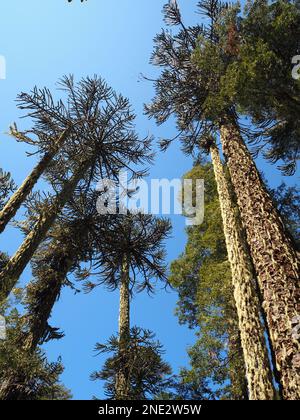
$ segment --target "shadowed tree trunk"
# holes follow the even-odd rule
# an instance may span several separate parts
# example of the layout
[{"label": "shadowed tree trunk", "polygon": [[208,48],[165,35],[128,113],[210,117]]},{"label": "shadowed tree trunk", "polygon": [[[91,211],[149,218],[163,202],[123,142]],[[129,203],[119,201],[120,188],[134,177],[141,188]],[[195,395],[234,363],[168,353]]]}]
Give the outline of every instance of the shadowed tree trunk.
[{"label": "shadowed tree trunk", "polygon": [[13,195],[8,202],[0,212],[0,233],[2,233],[5,229],[10,220],[14,217],[21,206],[33,189],[36,183],[52,161],[59,149],[61,145],[64,141],[68,135],[69,130],[65,130],[53,146],[51,151],[45,154],[44,156],[36,166],[28,177],[24,181],[23,183]]},{"label": "shadowed tree trunk", "polygon": [[129,280],[129,264],[128,257],[125,257],[123,263],[122,271],[121,275],[120,296],[119,323],[119,348],[120,368],[116,378],[116,400],[130,400],[130,388],[129,367],[127,361],[127,354],[130,338],[130,303]]},{"label": "shadowed tree trunk", "polygon": [[[229,350],[229,371],[231,386],[230,385],[231,393],[231,400],[249,400],[248,382],[247,382],[243,351],[241,343],[238,322],[237,320],[233,319],[231,323],[231,328],[229,332],[229,340],[228,344]],[[233,314],[236,314],[236,309],[237,308],[233,307]],[[236,361],[240,362],[237,367]]]},{"label": "shadowed tree trunk", "polygon": [[255,276],[253,268],[242,233],[243,229],[239,220],[239,216],[232,203],[232,198],[224,170],[217,147],[214,144],[211,148],[211,154],[219,197],[228,257],[231,266],[233,287],[239,325],[241,342],[244,356],[249,392],[249,400],[273,400],[275,396],[272,380],[272,376],[271,371],[264,334],[264,330],[260,318],[260,313],[259,302],[256,291],[255,282]]},{"label": "shadowed tree trunk", "polygon": [[54,222],[57,216],[71,197],[77,185],[91,165],[91,161],[87,160],[80,166],[71,178],[64,186],[61,191],[54,200],[53,204],[47,210],[43,210],[39,218],[32,231],[28,234],[23,243],[0,274],[0,299],[2,300],[8,297],[18,280],[23,271],[37,249],[39,245],[45,237],[48,231]]},{"label": "shadowed tree trunk", "polygon": [[300,342],[296,329],[299,325],[300,305],[299,261],[292,242],[285,229],[282,221],[262,181],[253,159],[242,139],[237,125],[229,120],[225,120],[221,127],[221,139],[231,178],[240,211],[242,222],[246,231],[247,238],[257,276],[270,335],[283,392],[283,398],[291,400],[300,399]]}]

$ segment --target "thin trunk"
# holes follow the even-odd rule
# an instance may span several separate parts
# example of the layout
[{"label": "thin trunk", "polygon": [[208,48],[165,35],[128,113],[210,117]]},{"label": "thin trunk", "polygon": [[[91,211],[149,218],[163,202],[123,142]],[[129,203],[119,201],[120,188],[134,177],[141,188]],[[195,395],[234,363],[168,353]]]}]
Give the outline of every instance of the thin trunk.
[{"label": "thin trunk", "polygon": [[119,353],[120,367],[116,379],[116,393],[115,400],[130,400],[130,388],[129,367],[127,361],[127,355],[130,339],[130,303],[129,280],[129,262],[127,257],[125,257],[123,264],[121,277],[120,294],[119,324]]},{"label": "thin trunk", "polygon": [[299,324],[300,306],[299,261],[291,240],[286,232],[282,220],[265,188],[253,159],[242,138],[236,123],[226,120],[221,127],[221,139],[231,178],[241,215],[257,276],[273,348],[275,354],[277,367],[283,391],[283,398],[291,400],[300,399],[300,343],[296,328]]},{"label": "thin trunk", "polygon": [[38,180],[48,167],[57,153],[61,145],[67,137],[69,130],[66,130],[59,138],[52,148],[53,149],[44,155],[44,156],[19,188],[13,195],[8,202],[0,212],[0,234],[4,231],[7,225],[13,217],[14,217],[21,206],[33,189]]},{"label": "thin trunk", "polygon": [[32,231],[28,234],[23,243],[0,274],[0,300],[7,298],[17,282],[19,278],[40,244],[45,237],[48,231],[54,222],[57,216],[61,211],[74,192],[75,188],[86,172],[90,165],[90,161],[87,161],[80,166],[71,178],[65,185],[55,199],[49,209],[43,211],[40,216]]},{"label": "thin trunk", "polygon": [[263,329],[260,318],[260,308],[255,286],[255,275],[242,233],[243,230],[236,210],[233,204],[228,183],[220,157],[219,152],[216,146],[211,146],[211,154],[220,201],[221,212],[223,221],[224,232],[229,260],[231,266],[234,295],[237,311],[241,339],[246,369],[246,374],[248,383],[250,400],[273,400],[275,396],[272,380],[272,376]]}]

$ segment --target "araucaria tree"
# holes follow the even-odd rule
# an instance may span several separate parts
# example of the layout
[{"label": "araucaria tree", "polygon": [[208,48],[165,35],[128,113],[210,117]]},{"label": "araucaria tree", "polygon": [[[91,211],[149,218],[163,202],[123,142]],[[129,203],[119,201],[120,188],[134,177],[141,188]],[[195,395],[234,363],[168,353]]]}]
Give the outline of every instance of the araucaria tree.
[{"label": "araucaria tree", "polygon": [[49,200],[48,207],[42,209],[32,229],[26,237],[23,243],[0,274],[0,294],[2,299],[7,297],[53,223],[80,184],[89,185],[101,178],[107,177],[115,179],[118,175],[120,169],[146,161],[150,161],[152,156],[149,150],[150,139],[140,140],[134,130],[133,123],[135,117],[126,98],[116,94],[103,80],[97,77],[83,79],[76,85],[72,77],[64,77],[60,82],[60,87],[66,95],[66,102],[60,101],[56,106],[49,90],[40,91],[36,90],[31,94],[23,96],[23,108],[28,110],[29,114],[34,121],[35,127],[47,137],[51,137],[53,130],[57,132],[64,132],[75,122],[82,121],[79,125],[73,124],[73,128],[61,146],[59,152],[53,160],[47,175],[57,193]]},{"label": "araucaria tree", "polygon": [[[199,2],[200,13],[207,12],[211,25],[199,25],[192,27],[185,27],[176,0],[165,5],[165,20],[169,25],[180,26],[177,35],[164,31],[156,37],[152,62],[164,69],[155,84],[156,96],[151,104],[146,106],[147,115],[154,116],[159,124],[163,123],[173,114],[177,119],[177,124],[186,154],[196,150],[209,151],[212,159],[219,196],[228,256],[231,266],[233,287],[239,322],[242,346],[245,360],[250,399],[274,399],[274,393],[271,376],[271,369],[268,359],[263,327],[261,323],[260,308],[255,286],[255,274],[245,241],[239,213],[234,206],[229,184],[226,178],[215,139],[223,126],[228,127],[228,118],[236,124],[236,114],[233,107],[223,103],[218,95],[219,80],[226,67],[226,63],[230,58],[230,54],[222,44],[223,40],[218,33],[220,23],[224,23],[222,19],[227,8],[217,1]],[[164,149],[168,146],[171,140],[161,142]],[[220,50],[223,54],[220,60],[215,52]]]},{"label": "araucaria tree", "polygon": [[[153,279],[166,280],[166,268],[164,259],[165,255],[163,241],[168,237],[171,227],[169,221],[162,219],[157,219],[150,215],[137,214],[111,216],[104,233],[101,237],[101,243],[104,239],[104,246],[98,241],[98,248],[103,250],[101,257],[100,270],[101,282],[111,289],[120,289],[119,326],[117,355],[108,361],[102,373],[94,374],[93,378],[109,379],[106,372],[108,368],[115,376],[110,379],[114,385],[113,398],[119,400],[128,400],[135,399],[138,395],[144,398],[146,395],[153,394],[163,383],[164,374],[169,373],[169,368],[162,362],[159,351],[160,346],[156,347],[151,343],[152,336],[144,331],[130,328],[130,302],[131,296],[134,291],[140,292],[146,289],[149,292],[153,291]],[[97,346],[97,350],[107,350],[114,353],[116,349],[114,338],[107,346]],[[155,363],[151,371],[147,358],[147,354],[151,356],[151,360]],[[107,388],[110,392],[113,392],[109,381]],[[95,284],[87,283],[88,287],[93,288]],[[144,371],[141,366],[145,366]]]}]

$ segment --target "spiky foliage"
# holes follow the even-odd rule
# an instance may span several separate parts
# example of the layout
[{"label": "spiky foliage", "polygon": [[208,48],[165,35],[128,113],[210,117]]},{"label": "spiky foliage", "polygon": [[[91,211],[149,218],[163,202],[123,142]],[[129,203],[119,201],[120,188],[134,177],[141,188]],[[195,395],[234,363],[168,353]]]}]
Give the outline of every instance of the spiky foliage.
[{"label": "spiky foliage", "polygon": [[[64,369],[60,359],[56,362],[49,362],[46,357],[44,352],[38,346],[34,352],[25,349],[20,346],[20,342],[23,338],[24,328],[24,323],[21,314],[10,303],[5,305],[6,320],[6,325],[7,333],[6,340],[0,341],[0,399],[5,400],[65,400],[71,398],[71,394],[60,382],[59,378]],[[24,378],[28,379],[24,384]],[[19,298],[16,303],[20,304]]]},{"label": "spiky foliage", "polygon": [[[217,25],[228,6],[218,1],[204,1],[198,3],[198,12],[208,15],[208,25],[185,26],[176,1],[169,1],[164,8],[165,20],[167,24],[179,28],[175,34],[168,30],[164,30],[154,38],[155,47],[151,60],[152,64],[161,67],[162,71],[158,79],[154,82],[156,95],[150,104],[146,105],[146,112],[150,117],[154,117],[158,124],[162,124],[174,114],[179,133],[176,138],[180,137],[185,152],[190,153],[201,143],[201,139],[207,138],[208,133],[213,133],[218,129],[219,121],[225,113],[235,113],[232,104],[225,103],[219,94],[220,79],[226,68],[228,56],[222,49],[217,32]],[[197,49],[202,52],[202,66],[197,65],[193,58]],[[170,144],[171,140],[166,138],[161,144],[164,150]]]},{"label": "spiky foliage", "polygon": [[[121,279],[124,257],[128,256],[130,276],[130,287],[138,292],[146,290],[150,293],[154,289],[153,280],[157,279],[166,281],[166,273],[165,252],[163,246],[163,242],[168,238],[171,228],[170,222],[166,219],[156,218],[150,215],[146,215],[139,213],[133,214],[129,213],[126,215],[109,215],[105,216],[106,223],[99,217],[98,223],[94,228],[94,249],[99,251],[95,255],[93,264],[94,274],[100,279],[96,282],[86,282],[87,289],[93,288],[98,284],[105,284],[110,290],[114,290],[119,287]],[[83,272],[78,276],[83,278],[89,273]]]},{"label": "spiky foliage", "polygon": [[140,140],[134,130],[134,122],[135,116],[131,109],[128,99],[118,94],[111,88],[98,76],[82,78],[79,82],[75,83],[73,76],[64,76],[57,84],[59,90],[62,94],[62,98],[56,102],[48,88],[40,89],[34,88],[32,92],[19,95],[18,100],[20,109],[27,111],[27,116],[33,120],[34,125],[31,131],[39,139],[38,146],[42,150],[48,146],[48,139],[72,127],[70,135],[64,144],[59,155],[53,164],[54,179],[58,178],[59,170],[63,182],[74,169],[83,160],[94,157],[90,170],[86,174],[86,180],[116,176],[119,170],[130,165],[139,164],[151,160],[152,156],[150,152],[150,138]]},{"label": "spiky foliage", "polygon": [[[134,130],[134,115],[131,110],[128,100],[117,94],[101,79],[95,76],[94,78],[86,78],[75,84],[72,77],[65,77],[60,81],[59,86],[66,96],[66,104],[62,100],[56,103],[48,89],[40,90],[36,89],[30,94],[22,94],[20,99],[22,108],[27,110],[28,114],[34,122],[34,129],[36,133],[41,133],[41,138],[48,135],[52,137],[53,131],[66,131],[72,122],[74,125],[72,131],[60,149],[48,171],[48,177],[56,193],[55,197],[49,197],[49,205],[47,209],[43,208],[33,228],[5,269],[0,274],[0,285],[4,298],[8,295],[31,258],[64,207],[72,197],[76,190],[86,191],[100,179],[107,177],[117,178],[120,170],[125,167],[151,161],[152,155],[149,150],[151,139],[140,140]],[[146,171],[137,172],[130,170],[137,176]]]},{"label": "spiky foliage", "polygon": [[11,173],[4,172],[0,167],[0,209],[4,206],[8,198],[10,193],[14,191],[16,187],[14,182],[11,177]]},{"label": "spiky foliage", "polygon": [[161,344],[155,340],[155,335],[150,331],[135,327],[130,330],[130,338],[128,350],[128,356],[124,361],[119,352],[119,338],[113,335],[106,344],[97,344],[95,350],[99,354],[107,353],[111,355],[106,361],[102,369],[98,372],[94,372],[91,376],[91,380],[101,380],[106,382],[104,386],[106,396],[110,399],[115,399],[115,378],[120,368],[120,364],[125,364],[124,369],[127,371],[130,378],[130,386],[131,392],[130,399],[135,400],[145,400],[152,399],[164,390],[169,387],[171,380],[171,368],[165,361],[164,363],[162,356],[164,352]]}]

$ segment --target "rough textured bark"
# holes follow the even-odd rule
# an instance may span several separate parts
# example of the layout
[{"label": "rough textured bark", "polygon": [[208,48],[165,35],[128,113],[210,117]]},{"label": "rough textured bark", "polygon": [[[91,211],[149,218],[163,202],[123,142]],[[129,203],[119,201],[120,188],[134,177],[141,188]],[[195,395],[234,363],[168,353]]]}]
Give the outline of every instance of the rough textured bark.
[{"label": "rough textured bark", "polygon": [[8,202],[0,212],[0,233],[2,233],[5,229],[10,220],[14,217],[21,206],[33,189],[33,188],[41,176],[45,171],[55,156],[59,149],[59,148],[66,138],[68,134],[68,130],[62,134],[54,145],[51,151],[45,154],[41,160],[36,166],[28,177],[24,181],[23,183],[13,195]]},{"label": "rough textured bark", "polygon": [[129,367],[126,360],[130,337],[130,303],[129,280],[129,269],[128,258],[125,258],[123,263],[121,279],[120,292],[119,324],[119,350],[120,368],[116,378],[116,393],[115,400],[130,400],[130,388]]},{"label": "rough textured bark", "polygon": [[71,178],[65,185],[55,199],[53,203],[47,211],[43,211],[33,229],[26,237],[23,243],[0,274],[0,299],[6,299],[14,287],[23,271],[37,249],[42,240],[44,239],[48,231],[54,222],[57,216],[71,197],[77,185],[84,175],[90,165],[90,161],[87,161],[80,166]]},{"label": "rough textured bark", "polygon": [[272,382],[272,376],[271,371],[264,334],[264,330],[261,324],[259,302],[256,291],[254,271],[242,233],[243,230],[239,218],[238,214],[232,202],[232,198],[222,163],[220,157],[219,152],[216,146],[211,146],[211,156],[215,174],[219,197],[228,257],[231,266],[233,287],[239,325],[241,342],[244,356],[249,392],[249,400],[274,400],[275,394]]},{"label": "rough textured bark", "polygon": [[292,400],[300,399],[300,338],[298,330],[300,321],[300,299],[299,260],[291,240],[285,230],[284,225],[268,193],[265,188],[253,159],[245,144],[235,123],[229,120],[222,122],[221,131],[221,139],[231,178],[241,215],[258,280],[272,344],[283,392],[283,398]]}]

